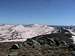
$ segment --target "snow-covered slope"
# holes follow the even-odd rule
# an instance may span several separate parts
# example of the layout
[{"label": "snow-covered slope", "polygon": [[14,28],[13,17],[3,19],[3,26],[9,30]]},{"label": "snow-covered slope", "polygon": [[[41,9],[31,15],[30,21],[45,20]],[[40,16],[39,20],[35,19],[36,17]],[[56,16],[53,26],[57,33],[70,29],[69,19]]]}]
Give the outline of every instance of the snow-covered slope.
[{"label": "snow-covered slope", "polygon": [[55,31],[55,28],[54,27],[50,27],[46,25],[43,25],[36,24],[32,25],[32,27],[25,27],[22,25],[1,25],[0,28],[0,42],[5,42],[18,41],[24,41],[28,39],[26,38],[31,38],[39,35],[50,34]]}]

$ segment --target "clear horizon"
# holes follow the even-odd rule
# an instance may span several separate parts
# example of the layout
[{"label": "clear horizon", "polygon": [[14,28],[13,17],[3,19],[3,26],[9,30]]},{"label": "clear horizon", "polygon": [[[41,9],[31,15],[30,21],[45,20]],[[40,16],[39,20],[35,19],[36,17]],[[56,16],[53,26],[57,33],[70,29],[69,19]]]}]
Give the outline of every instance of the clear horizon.
[{"label": "clear horizon", "polygon": [[75,25],[75,0],[0,0],[0,24],[41,24],[56,25]]}]

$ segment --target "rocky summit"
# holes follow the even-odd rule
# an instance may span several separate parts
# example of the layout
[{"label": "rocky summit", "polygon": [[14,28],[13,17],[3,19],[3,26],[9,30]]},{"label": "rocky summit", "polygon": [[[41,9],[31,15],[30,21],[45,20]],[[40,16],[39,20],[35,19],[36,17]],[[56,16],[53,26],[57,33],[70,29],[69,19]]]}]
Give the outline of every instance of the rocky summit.
[{"label": "rocky summit", "polygon": [[67,30],[63,30],[63,31],[56,33],[49,34],[41,35],[31,38],[30,38],[25,41],[21,43],[15,43],[17,44],[10,46],[12,47],[8,49],[9,53],[8,51],[9,54],[7,55],[11,56],[15,56],[13,55],[18,56],[75,56],[75,44],[74,44],[72,39],[70,38],[72,38],[72,34],[68,31]]},{"label": "rocky summit", "polygon": [[[37,25],[33,25],[29,27],[29,26],[16,25],[11,27],[7,27],[8,32],[9,31],[8,33],[10,33],[10,36],[8,37],[12,38],[10,39],[7,37],[9,35],[5,33],[7,33],[5,26],[2,25],[3,27],[2,26],[0,31],[2,31],[1,33],[2,33],[0,36],[2,36],[0,37],[4,39],[2,41],[1,39],[0,46],[0,56],[75,56],[75,34],[73,30],[74,29],[68,29],[61,27],[52,27],[43,25],[39,25],[35,24]],[[28,35],[32,37],[27,37],[25,36],[28,32],[31,32],[26,36],[29,36]],[[19,37],[24,38],[22,39],[21,41]],[[1,30],[4,30],[4,33],[3,31]],[[35,33],[35,34],[33,33],[34,31]],[[24,39],[26,40],[22,41]],[[8,30],[11,29],[10,31]],[[3,37],[5,36],[6,38]],[[23,33],[24,35],[22,35]],[[14,39],[18,39],[16,40]],[[11,42],[10,40],[11,40],[12,40]],[[15,40],[14,42],[13,40]],[[20,33],[22,34],[19,34]]]}]

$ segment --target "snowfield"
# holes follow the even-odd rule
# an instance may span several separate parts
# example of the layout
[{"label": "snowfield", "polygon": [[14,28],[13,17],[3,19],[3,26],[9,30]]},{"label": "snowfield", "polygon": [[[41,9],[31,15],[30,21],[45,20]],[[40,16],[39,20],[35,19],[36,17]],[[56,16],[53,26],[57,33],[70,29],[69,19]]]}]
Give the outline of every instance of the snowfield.
[{"label": "snowfield", "polygon": [[11,42],[22,41],[20,42],[25,41],[29,38],[31,38],[39,35],[50,34],[55,31],[55,28],[54,27],[50,27],[46,25],[43,25],[36,24],[32,25],[32,27],[26,27],[22,25],[0,25],[0,42]]},{"label": "snowfield", "polygon": [[[49,34],[53,33],[57,33],[58,31],[55,27],[51,27],[46,25],[42,25],[36,24],[28,26],[30,25],[27,26],[23,25],[8,25],[4,24],[6,25],[0,25],[0,42],[21,42],[25,41],[29,38],[30,38],[41,35]],[[73,34],[72,38],[71,38],[74,42],[75,44],[75,32],[73,32],[73,29],[66,29],[72,34]]]}]

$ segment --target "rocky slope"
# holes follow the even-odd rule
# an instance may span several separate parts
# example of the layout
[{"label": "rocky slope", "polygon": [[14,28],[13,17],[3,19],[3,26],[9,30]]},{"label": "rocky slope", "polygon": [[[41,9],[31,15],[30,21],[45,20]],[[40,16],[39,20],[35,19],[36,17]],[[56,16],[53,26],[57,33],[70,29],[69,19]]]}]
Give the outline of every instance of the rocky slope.
[{"label": "rocky slope", "polygon": [[0,55],[3,56],[75,56],[75,34],[74,36],[75,32],[74,33],[73,29],[68,29],[60,27],[56,28],[58,27],[46,26],[48,25],[41,25],[36,24],[32,25],[29,25],[31,26],[27,25],[26,26],[24,25],[0,25]]},{"label": "rocky slope", "polygon": [[72,39],[70,39],[72,36],[73,35],[69,32],[66,33],[65,31],[61,31],[61,32],[49,34],[41,35],[31,38],[30,38],[25,41],[24,42],[13,45],[12,46],[9,50],[8,54],[9,53],[8,55],[11,56],[15,55],[16,56],[75,56],[75,44],[74,44]]}]

